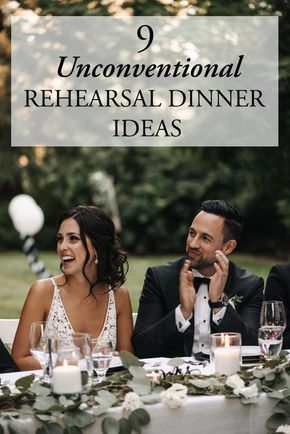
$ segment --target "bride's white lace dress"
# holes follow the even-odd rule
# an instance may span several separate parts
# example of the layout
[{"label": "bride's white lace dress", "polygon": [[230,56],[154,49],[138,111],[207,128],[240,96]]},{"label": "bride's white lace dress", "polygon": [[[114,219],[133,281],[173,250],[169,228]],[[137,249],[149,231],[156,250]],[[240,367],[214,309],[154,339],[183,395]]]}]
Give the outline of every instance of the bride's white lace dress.
[{"label": "bride's white lace dress", "polygon": [[[46,337],[54,336],[58,337],[68,339],[71,334],[75,332],[66,313],[61,297],[60,290],[53,278],[51,279],[54,289],[53,298],[48,316],[46,321],[46,325],[44,333]],[[110,289],[106,315],[102,330],[99,336],[101,336],[111,341],[113,350],[116,350],[117,336],[117,330],[116,311],[114,291]]]}]

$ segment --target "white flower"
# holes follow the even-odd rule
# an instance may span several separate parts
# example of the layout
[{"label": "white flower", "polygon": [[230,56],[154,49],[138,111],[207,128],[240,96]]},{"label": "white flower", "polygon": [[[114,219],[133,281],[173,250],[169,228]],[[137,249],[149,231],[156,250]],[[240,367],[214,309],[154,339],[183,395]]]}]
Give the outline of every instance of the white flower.
[{"label": "white flower", "polygon": [[234,308],[232,309],[236,309],[235,304],[233,300],[229,300],[229,304]]},{"label": "white flower", "polygon": [[258,388],[256,384],[246,387],[244,381],[240,378],[238,374],[235,374],[227,378],[226,383],[227,386],[232,388],[235,395],[241,395],[247,399],[254,398],[258,396],[259,394]]},{"label": "white flower", "polygon": [[[249,399],[257,397],[259,394],[258,388],[256,384],[254,384],[248,387],[244,387],[239,390],[240,394],[244,396],[247,399]],[[290,430],[289,433],[290,434]]]},{"label": "white flower", "polygon": [[243,298],[243,296],[238,296],[237,294],[229,298],[229,304],[231,304],[231,306],[235,309],[236,309],[236,305],[242,302]]},{"label": "white flower", "polygon": [[85,403],[81,403],[79,407],[80,410],[86,410],[88,407],[89,406]]},{"label": "white flower", "polygon": [[290,425],[280,425],[276,430],[276,432],[287,434],[290,434]]},{"label": "white flower", "polygon": [[233,393],[236,395],[238,395],[240,394],[240,390],[245,387],[245,385],[244,381],[240,378],[238,374],[234,374],[227,378],[226,383],[227,386],[233,389]]},{"label": "white flower", "polygon": [[144,405],[138,394],[134,392],[128,392],[125,396],[124,401],[121,406],[125,415],[128,416],[132,411],[137,409],[143,407]]},{"label": "white flower", "polygon": [[161,392],[160,397],[161,397],[161,401],[162,403],[167,405],[171,408],[175,408],[185,406],[187,398],[187,387],[181,384],[175,383],[170,387],[170,388],[165,391]]}]

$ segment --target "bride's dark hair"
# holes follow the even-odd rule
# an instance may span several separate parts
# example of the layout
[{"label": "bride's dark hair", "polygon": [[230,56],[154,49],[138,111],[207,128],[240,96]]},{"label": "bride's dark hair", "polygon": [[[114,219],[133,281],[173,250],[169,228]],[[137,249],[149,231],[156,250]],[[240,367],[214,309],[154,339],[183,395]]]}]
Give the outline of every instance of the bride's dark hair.
[{"label": "bride's dark hair", "polygon": [[[86,256],[82,271],[84,276],[89,283],[91,294],[95,285],[101,282],[105,282],[109,284],[110,288],[114,289],[125,282],[128,269],[127,255],[123,250],[116,236],[114,225],[110,217],[100,208],[93,206],[76,206],[65,212],[58,220],[58,230],[63,221],[69,218],[75,219],[79,226],[81,240],[86,250]],[[98,257],[97,272],[97,281],[91,282],[85,271],[85,267],[91,257],[87,246],[86,237],[90,239]]]}]

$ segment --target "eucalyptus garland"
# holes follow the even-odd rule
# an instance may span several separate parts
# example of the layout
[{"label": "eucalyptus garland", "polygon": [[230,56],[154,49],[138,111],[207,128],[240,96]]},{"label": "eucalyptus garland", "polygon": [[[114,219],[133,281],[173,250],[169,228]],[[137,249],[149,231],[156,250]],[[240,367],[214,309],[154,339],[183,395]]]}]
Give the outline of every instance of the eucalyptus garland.
[{"label": "eucalyptus garland", "polygon": [[[106,381],[92,386],[89,393],[71,396],[57,395],[53,394],[50,385],[36,381],[34,375],[30,375],[17,380],[15,385],[0,385],[0,434],[4,433],[6,428],[10,434],[23,434],[23,420],[31,418],[36,422],[36,434],[81,434],[84,428],[94,423],[98,417],[102,416],[102,434],[120,434],[141,433],[142,426],[147,425],[150,421],[150,415],[143,405],[167,401],[173,405],[184,405],[186,395],[222,395],[239,398],[243,404],[251,404],[257,402],[260,392],[266,392],[269,397],[278,399],[274,412],[266,422],[267,427],[270,432],[274,432],[279,426],[290,423],[290,363],[284,358],[277,358],[253,368],[243,370],[231,377],[221,376],[203,376],[195,369],[187,369],[186,374],[182,373],[180,366],[185,363],[183,359],[173,359],[168,362],[172,370],[166,374],[159,371],[157,376],[148,377],[148,373],[140,364],[139,360],[130,353],[124,352],[120,355],[125,370],[107,377]],[[105,415],[108,408],[120,406],[123,410],[123,417],[117,419]],[[174,400],[174,395],[179,398]]]}]

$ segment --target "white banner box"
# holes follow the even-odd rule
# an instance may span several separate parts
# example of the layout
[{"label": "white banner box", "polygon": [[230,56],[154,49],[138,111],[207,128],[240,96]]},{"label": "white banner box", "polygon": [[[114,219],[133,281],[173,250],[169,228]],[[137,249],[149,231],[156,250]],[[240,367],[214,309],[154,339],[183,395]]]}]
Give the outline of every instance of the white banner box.
[{"label": "white banner box", "polygon": [[12,146],[266,146],[278,146],[278,17],[41,17],[33,15],[22,17],[12,16]]}]

